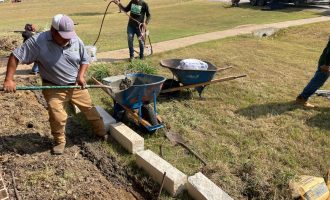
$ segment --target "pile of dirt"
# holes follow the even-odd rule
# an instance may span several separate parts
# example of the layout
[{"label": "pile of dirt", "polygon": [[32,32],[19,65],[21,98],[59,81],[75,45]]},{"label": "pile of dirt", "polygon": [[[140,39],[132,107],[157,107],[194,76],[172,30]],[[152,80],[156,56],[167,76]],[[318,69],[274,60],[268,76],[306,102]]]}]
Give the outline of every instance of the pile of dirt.
[{"label": "pile of dirt", "polygon": [[0,37],[0,51],[6,52],[10,52],[11,51],[17,47],[22,43],[21,40],[16,37],[7,35],[5,35]]},{"label": "pile of dirt", "polygon": [[[33,92],[29,91],[18,91],[15,93],[2,93],[0,96],[0,119],[1,117],[0,128],[1,132],[0,139],[0,162],[4,179],[11,199],[16,199],[14,198],[17,194],[23,199],[134,199],[153,199],[157,193],[159,187],[148,178],[138,174],[132,169],[124,168],[118,164],[115,157],[110,155],[104,148],[104,142],[113,142],[110,137],[109,141],[101,141],[91,134],[91,129],[87,126],[83,126],[78,117],[69,116],[68,123],[66,128],[67,142],[65,154],[60,156],[55,156],[50,153],[50,149],[53,141],[50,135],[50,130],[47,111],[43,104],[44,101],[40,91]],[[27,76],[23,78],[19,76],[16,79],[17,85],[35,85],[38,81],[38,76]],[[0,75],[0,82],[2,83],[4,77]],[[13,184],[13,178],[17,184]]]}]

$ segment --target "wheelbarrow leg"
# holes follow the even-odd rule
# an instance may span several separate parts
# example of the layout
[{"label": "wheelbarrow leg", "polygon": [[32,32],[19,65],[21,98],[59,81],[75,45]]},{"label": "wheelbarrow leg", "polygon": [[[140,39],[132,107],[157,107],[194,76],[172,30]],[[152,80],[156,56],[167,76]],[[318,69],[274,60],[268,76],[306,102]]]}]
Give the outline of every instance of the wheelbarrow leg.
[{"label": "wheelbarrow leg", "polygon": [[156,96],[157,98],[156,93],[154,90],[153,94],[153,98],[154,110],[154,115],[157,116],[157,112],[156,103]]},{"label": "wheelbarrow leg", "polygon": [[113,107],[114,113],[114,118],[118,121],[122,121],[125,114],[125,109],[119,104],[115,101],[114,102],[114,109]]},{"label": "wheelbarrow leg", "polygon": [[142,98],[140,94],[138,97],[138,105],[139,103],[138,107],[138,111],[139,121],[141,121],[142,117],[142,105],[143,107]]},{"label": "wheelbarrow leg", "polygon": [[197,86],[199,87],[195,87],[195,88],[198,93],[200,98],[202,98],[202,93],[205,87],[206,86]]}]

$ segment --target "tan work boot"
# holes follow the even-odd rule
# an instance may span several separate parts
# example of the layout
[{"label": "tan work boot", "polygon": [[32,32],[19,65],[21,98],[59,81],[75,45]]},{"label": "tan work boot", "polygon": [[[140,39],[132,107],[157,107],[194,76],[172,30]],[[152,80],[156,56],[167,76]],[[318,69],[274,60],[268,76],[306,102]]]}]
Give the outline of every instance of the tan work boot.
[{"label": "tan work boot", "polygon": [[55,144],[52,149],[52,153],[56,155],[59,155],[64,153],[65,146],[66,142],[65,135],[64,133],[52,133],[52,134],[54,138]]},{"label": "tan work boot", "polygon": [[315,106],[307,102],[307,100],[306,100],[300,96],[299,95],[296,99],[295,103],[299,105],[301,105],[306,108],[315,108]]},{"label": "tan work boot", "polygon": [[107,135],[103,120],[102,119],[101,117],[99,120],[94,120],[90,121],[93,128],[93,133],[103,139],[105,139],[105,138]]},{"label": "tan work boot", "polygon": [[55,155],[60,155],[64,153],[65,145],[67,143],[55,143],[55,144],[52,149],[52,153]]}]

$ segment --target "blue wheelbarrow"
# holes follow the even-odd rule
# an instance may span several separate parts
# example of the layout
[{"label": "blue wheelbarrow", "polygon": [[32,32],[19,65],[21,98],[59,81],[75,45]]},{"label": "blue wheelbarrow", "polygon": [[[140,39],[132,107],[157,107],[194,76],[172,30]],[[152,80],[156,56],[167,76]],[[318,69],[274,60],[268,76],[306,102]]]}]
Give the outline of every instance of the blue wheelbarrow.
[{"label": "blue wheelbarrow", "polygon": [[167,59],[165,60],[161,60],[160,63],[161,66],[169,69],[176,78],[178,80],[172,79],[168,79],[164,82],[163,87],[161,91],[162,94],[167,93],[172,93],[177,92],[181,90],[191,88],[195,88],[199,94],[200,97],[202,97],[202,93],[206,85],[210,85],[211,84],[220,82],[227,81],[239,78],[246,77],[247,75],[230,76],[228,77],[217,79],[213,79],[216,73],[224,70],[232,68],[230,67],[220,68],[216,68],[211,62],[203,61],[208,64],[207,70],[200,70],[188,69],[190,70],[177,68],[180,64],[181,59]]},{"label": "blue wheelbarrow", "polygon": [[[105,85],[109,86],[111,89],[104,87],[102,88],[114,99],[114,116],[117,120],[122,121],[124,116],[128,117],[138,124],[144,126],[148,131],[152,132],[160,128],[164,127],[161,118],[157,115],[156,100],[161,90],[162,85],[165,81],[165,77],[153,75],[138,73],[123,75],[113,76],[102,79],[103,84],[94,79],[98,84]],[[150,106],[151,101],[153,103],[153,107]]]}]

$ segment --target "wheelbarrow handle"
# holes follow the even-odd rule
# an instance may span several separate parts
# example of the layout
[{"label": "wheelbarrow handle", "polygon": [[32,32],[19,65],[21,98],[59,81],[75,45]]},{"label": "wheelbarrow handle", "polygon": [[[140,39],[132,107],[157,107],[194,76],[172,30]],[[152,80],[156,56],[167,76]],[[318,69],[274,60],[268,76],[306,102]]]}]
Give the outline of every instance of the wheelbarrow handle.
[{"label": "wheelbarrow handle", "polygon": [[[63,86],[55,85],[53,86],[18,86],[17,85],[16,90],[39,90],[56,89],[79,89],[83,88],[79,85],[69,85]],[[86,85],[85,88],[111,88],[110,86],[104,85]],[[0,91],[4,91],[3,86],[2,88],[1,86]]]},{"label": "wheelbarrow handle", "polygon": [[166,90],[162,90],[161,93],[164,93],[176,91],[185,89],[190,88],[201,86],[209,85],[215,83],[227,81],[240,78],[248,76],[245,74],[241,75],[235,76],[231,76],[223,78],[213,80],[206,82],[194,84],[181,86],[167,89]]},{"label": "wheelbarrow handle", "polygon": [[229,69],[233,68],[231,67],[233,66],[227,66],[229,67],[217,68],[216,72],[217,71],[218,72],[223,71]]}]

